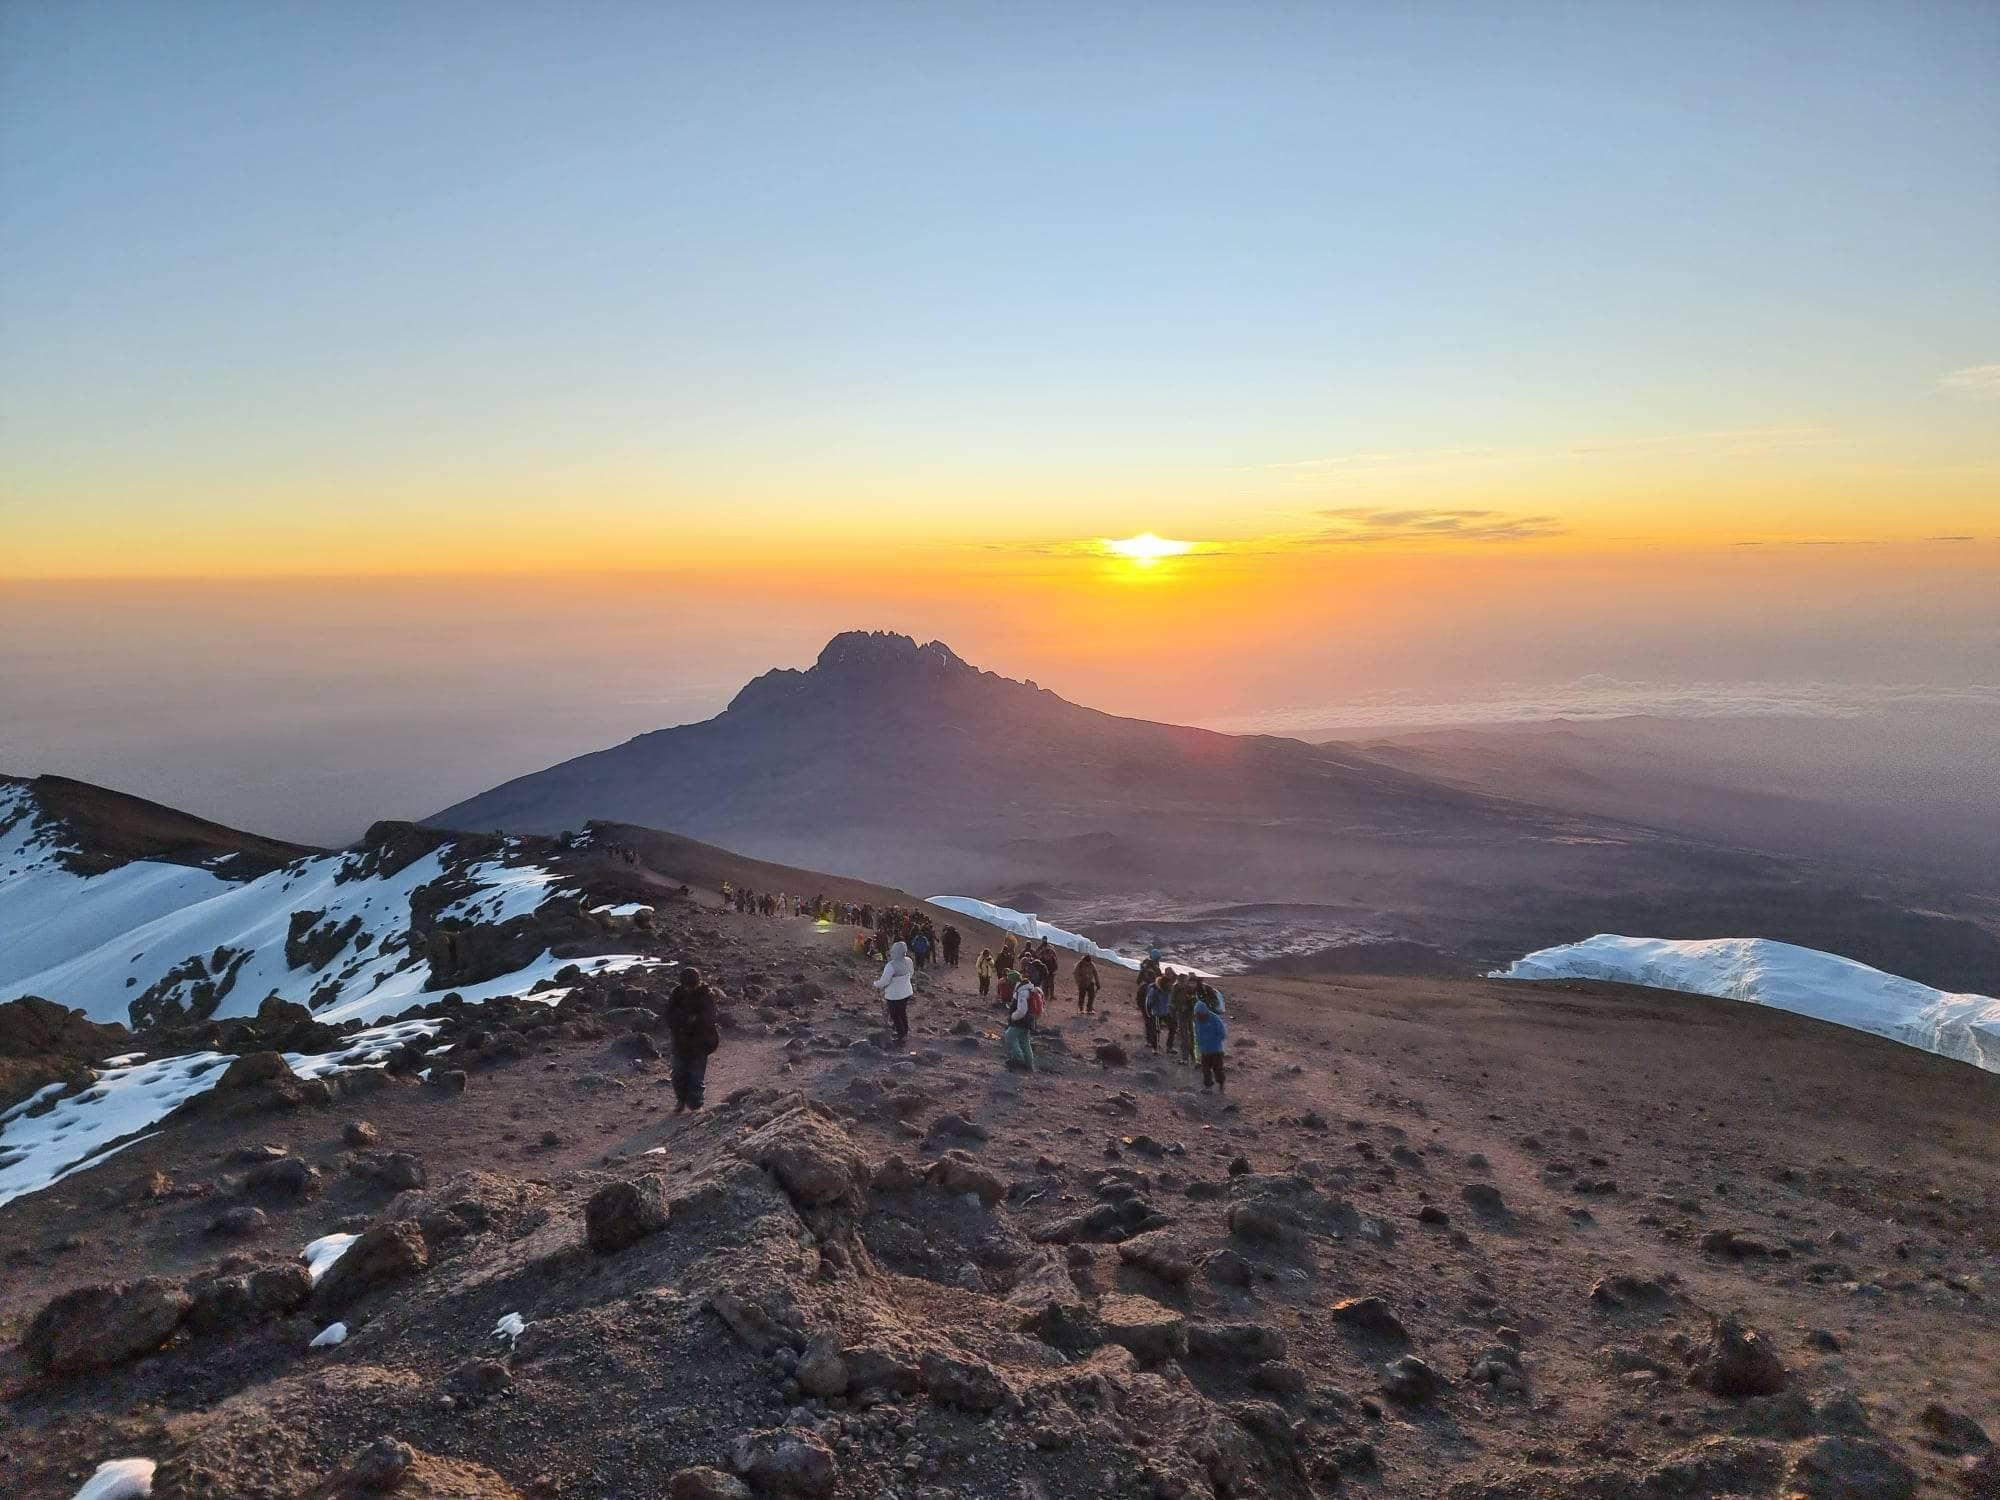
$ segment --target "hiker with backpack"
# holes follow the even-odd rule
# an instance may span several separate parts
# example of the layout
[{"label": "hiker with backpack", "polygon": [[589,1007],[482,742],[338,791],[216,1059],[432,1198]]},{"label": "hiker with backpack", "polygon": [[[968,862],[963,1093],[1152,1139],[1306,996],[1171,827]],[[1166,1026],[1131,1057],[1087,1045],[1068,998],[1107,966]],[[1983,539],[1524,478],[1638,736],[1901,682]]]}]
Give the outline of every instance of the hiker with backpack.
[{"label": "hiker with backpack", "polygon": [[706,1064],[721,1042],[716,999],[696,968],[683,969],[663,1008],[662,1018],[669,1033],[671,1077],[676,1099],[675,1115],[701,1109],[704,1105]]},{"label": "hiker with backpack", "polygon": [[1177,1062],[1191,1067],[1195,1061],[1194,1010],[1198,1000],[1198,982],[1190,975],[1183,974],[1176,982],[1173,991],[1173,1025],[1172,1040]]},{"label": "hiker with backpack", "polygon": [[1034,1026],[1044,1013],[1045,1003],[1042,990],[1029,980],[1021,979],[1013,989],[1013,1004],[1003,1036],[1009,1067],[1020,1067],[1031,1073],[1037,1072],[1032,1043]]},{"label": "hiker with backpack", "polygon": [[910,940],[909,947],[916,969],[921,970],[925,968],[931,949],[931,939],[927,929],[919,928]]},{"label": "hiker with backpack", "polygon": [[905,943],[898,941],[891,946],[889,959],[872,987],[883,991],[888,1019],[899,1046],[908,1038],[908,1003],[914,992],[913,984],[914,966]]},{"label": "hiker with backpack", "polygon": [[941,935],[944,962],[949,967],[954,968],[958,967],[962,937],[955,925],[947,925]]},{"label": "hiker with backpack", "polygon": [[1079,958],[1073,969],[1073,977],[1077,991],[1077,1009],[1084,1014],[1093,1014],[1095,999],[1100,987],[1099,977],[1091,955],[1087,953]]},{"label": "hiker with backpack", "polygon": [[1195,1044],[1198,1049],[1204,1092],[1213,1085],[1219,1093],[1226,1094],[1225,1055],[1227,1024],[1222,1012],[1210,1004],[1211,997],[1220,1006],[1220,994],[1204,984],[1202,998],[1195,1003],[1192,1015]]},{"label": "hiker with backpack", "polygon": [[1143,992],[1142,1010],[1146,1043],[1153,1052],[1158,1053],[1160,1049],[1160,1034],[1163,1026],[1169,1028],[1169,1043],[1171,1043],[1172,998],[1171,983],[1172,975],[1169,969],[1156,976]]}]

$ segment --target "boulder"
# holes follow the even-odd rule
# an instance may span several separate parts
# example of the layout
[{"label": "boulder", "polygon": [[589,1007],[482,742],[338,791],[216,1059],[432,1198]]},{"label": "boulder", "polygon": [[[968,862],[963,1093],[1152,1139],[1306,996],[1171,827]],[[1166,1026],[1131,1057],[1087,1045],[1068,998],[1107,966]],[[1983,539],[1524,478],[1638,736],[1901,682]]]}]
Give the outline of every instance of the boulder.
[{"label": "boulder", "polygon": [[669,1216],[663,1182],[657,1177],[649,1176],[607,1184],[593,1193],[585,1208],[586,1238],[592,1249],[600,1254],[614,1254],[667,1227]]},{"label": "boulder", "polygon": [[737,1146],[738,1155],[770,1171],[789,1197],[801,1208],[843,1205],[862,1206],[871,1175],[866,1159],[838,1123],[808,1106],[787,1111],[745,1137]]},{"label": "boulder", "polygon": [[415,1452],[410,1446],[387,1435],[380,1436],[351,1463],[344,1477],[349,1485],[367,1492],[388,1492],[400,1486],[415,1460]]},{"label": "boulder", "polygon": [[252,1272],[249,1278],[249,1292],[253,1310],[261,1317],[272,1317],[291,1313],[304,1306],[310,1298],[313,1288],[310,1273],[304,1265],[294,1261],[262,1267]]},{"label": "boulder", "polygon": [[800,1359],[793,1372],[801,1390],[808,1396],[826,1398],[844,1395],[849,1388],[850,1378],[848,1368],[835,1343],[829,1339],[822,1338],[814,1342]]},{"label": "boulder", "polygon": [[668,1500],[751,1500],[753,1492],[742,1480],[721,1470],[703,1465],[677,1470],[668,1481]]},{"label": "boulder", "polygon": [[1262,1195],[1234,1203],[1228,1212],[1228,1225],[1231,1233],[1243,1239],[1270,1244],[1283,1243],[1293,1238],[1297,1231],[1289,1207],[1275,1195]]},{"label": "boulder", "polygon": [[1097,1318],[1104,1340],[1125,1348],[1141,1361],[1150,1363],[1183,1357],[1188,1351],[1186,1319],[1180,1314],[1149,1298],[1135,1295],[1112,1295],[1103,1299],[1097,1310]]},{"label": "boulder", "polygon": [[137,1282],[86,1286],[60,1294],[45,1305],[35,1317],[22,1341],[22,1349],[48,1373],[60,1375],[114,1366],[157,1350],[170,1340],[193,1306],[191,1296],[177,1283],[158,1278],[148,1278]]},{"label": "boulder", "polygon": [[356,1159],[354,1167],[355,1174],[374,1180],[395,1191],[409,1191],[423,1188],[428,1180],[421,1159],[410,1152],[370,1152]]},{"label": "boulder", "polygon": [[399,1219],[369,1228],[326,1270],[312,1294],[313,1307],[321,1311],[336,1310],[376,1288],[421,1272],[429,1265],[429,1248],[419,1224]]},{"label": "boulder", "polygon": [[343,1144],[354,1149],[368,1149],[378,1145],[380,1135],[370,1122],[357,1120],[348,1122],[343,1128]]},{"label": "boulder", "polygon": [[1945,1453],[1958,1454],[1985,1449],[1991,1445],[1989,1436],[1977,1421],[1965,1414],[1948,1408],[1937,1402],[1929,1402],[1919,1412],[1919,1425],[1924,1429],[1926,1445]]},{"label": "boulder", "polygon": [[732,1465],[753,1490],[765,1494],[815,1500],[833,1494],[840,1476],[833,1452],[817,1434],[808,1428],[793,1427],[743,1434],[732,1449]]},{"label": "boulder", "polygon": [[264,1051],[241,1055],[232,1060],[216,1084],[218,1090],[229,1090],[278,1082],[297,1082],[297,1076],[280,1052]]},{"label": "boulder", "polygon": [[1776,1394],[1786,1386],[1789,1374],[1769,1341],[1732,1314],[1715,1321],[1709,1340],[1692,1352],[1689,1384],[1726,1399],[1739,1399]]},{"label": "boulder", "polygon": [[1336,1323],[1361,1334],[1399,1344],[1409,1344],[1410,1336],[1404,1324],[1385,1300],[1376,1295],[1339,1300],[1330,1310],[1330,1315]]},{"label": "boulder", "polygon": [[1213,1324],[1195,1323],[1187,1327],[1187,1346],[1190,1357],[1204,1360],[1256,1364],[1284,1360],[1288,1351],[1288,1341],[1282,1330],[1266,1325],[1250,1323]]},{"label": "boulder", "polygon": [[235,1238],[251,1237],[261,1233],[268,1227],[268,1217],[262,1209],[253,1206],[243,1205],[225,1210],[209,1223],[207,1229],[209,1233]]},{"label": "boulder", "polygon": [[1475,1211],[1487,1217],[1502,1217],[1507,1211],[1504,1199],[1498,1188],[1489,1183],[1472,1182],[1463,1185],[1460,1190],[1461,1199]]},{"label": "boulder", "polygon": [[1381,1389],[1389,1398],[1408,1405],[1425,1404],[1435,1399],[1446,1387],[1447,1383],[1442,1375],[1423,1360],[1412,1355],[1404,1355],[1385,1366]]},{"label": "boulder", "polygon": [[1905,1500],[1916,1491],[1919,1475],[1888,1446],[1880,1442],[1856,1437],[1835,1435],[1821,1437],[1795,1457],[1787,1477],[1787,1494],[1803,1500]]},{"label": "boulder", "polygon": [[936,1401],[976,1413],[985,1413],[1007,1405],[1014,1394],[1005,1380],[991,1365],[941,1350],[929,1350],[922,1355],[919,1368],[924,1390]]},{"label": "boulder", "polygon": [[947,1152],[926,1169],[926,1180],[944,1191],[954,1194],[974,1193],[985,1203],[994,1203],[1005,1197],[1006,1185],[996,1174],[985,1168],[963,1151],[953,1150]]},{"label": "boulder", "polygon": [[1203,1253],[1194,1243],[1170,1230],[1161,1229],[1141,1234],[1118,1244],[1117,1253],[1121,1261],[1173,1285],[1183,1285],[1192,1280],[1202,1263]]},{"label": "boulder", "polygon": [[315,1196],[321,1189],[321,1174],[302,1159],[285,1156],[256,1165],[245,1175],[244,1186],[246,1191],[261,1196],[276,1198],[302,1199]]}]

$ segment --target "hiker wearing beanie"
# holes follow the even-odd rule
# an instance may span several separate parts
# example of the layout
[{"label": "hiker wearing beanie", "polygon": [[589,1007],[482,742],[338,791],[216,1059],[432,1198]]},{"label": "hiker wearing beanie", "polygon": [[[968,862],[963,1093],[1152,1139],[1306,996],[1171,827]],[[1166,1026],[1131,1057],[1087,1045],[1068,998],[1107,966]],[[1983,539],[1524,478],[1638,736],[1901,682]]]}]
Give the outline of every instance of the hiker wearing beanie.
[{"label": "hiker wearing beanie", "polygon": [[[1195,1003],[1192,1014],[1193,1031],[1199,1055],[1203,1090],[1207,1090],[1213,1085],[1219,1093],[1226,1094],[1225,1055],[1227,1024],[1219,1009],[1220,997],[1211,990]],[[1214,996],[1215,1006],[1211,1005],[1210,996]]]}]

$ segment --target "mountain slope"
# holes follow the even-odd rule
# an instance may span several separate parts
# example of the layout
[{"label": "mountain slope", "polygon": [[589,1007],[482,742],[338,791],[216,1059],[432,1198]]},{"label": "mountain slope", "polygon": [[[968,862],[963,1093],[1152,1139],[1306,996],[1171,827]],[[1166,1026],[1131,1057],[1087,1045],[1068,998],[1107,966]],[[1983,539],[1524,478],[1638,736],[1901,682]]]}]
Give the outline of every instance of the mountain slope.
[{"label": "mountain slope", "polygon": [[[836,636],[809,671],[773,670],[746,686],[721,716],[659,731],[509,782],[436,814],[437,825],[547,834],[597,818],[664,828],[793,865],[846,870],[895,885],[991,898],[1074,927],[1175,924],[1175,942],[1240,965],[1282,952],[1290,963],[1340,965],[1342,953],[1410,952],[1471,969],[1608,929],[1697,937],[1744,930],[1846,955],[1947,988],[1979,989],[2000,966],[2000,941],[1949,888],[1891,888],[1862,873],[1585,810],[1546,806],[1451,782],[1349,746],[1230,735],[1109,715],[969,665],[941,644],[859,632]],[[1283,904],[1290,935],[1230,914],[1248,903]]]}]

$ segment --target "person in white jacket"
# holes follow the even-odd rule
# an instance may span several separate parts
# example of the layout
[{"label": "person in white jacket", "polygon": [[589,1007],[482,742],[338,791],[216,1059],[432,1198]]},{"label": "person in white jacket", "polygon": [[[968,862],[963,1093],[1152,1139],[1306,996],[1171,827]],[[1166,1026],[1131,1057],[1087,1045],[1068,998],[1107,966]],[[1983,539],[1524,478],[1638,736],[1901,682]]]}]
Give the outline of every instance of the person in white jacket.
[{"label": "person in white jacket", "polygon": [[883,992],[889,1020],[899,1046],[908,1038],[908,1002],[912,996],[914,967],[905,943],[898,941],[892,945],[888,959],[879,978],[873,982],[873,987]]}]

